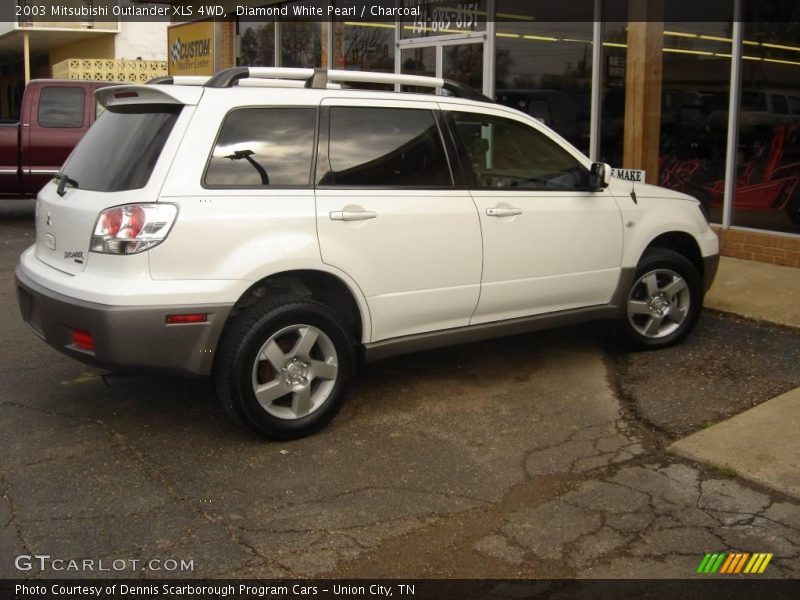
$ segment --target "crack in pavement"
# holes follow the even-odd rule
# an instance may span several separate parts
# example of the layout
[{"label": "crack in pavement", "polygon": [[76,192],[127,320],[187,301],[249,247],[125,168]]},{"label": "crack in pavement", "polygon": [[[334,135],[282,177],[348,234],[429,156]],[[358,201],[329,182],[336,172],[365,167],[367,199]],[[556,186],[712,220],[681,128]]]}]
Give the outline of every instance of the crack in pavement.
[{"label": "crack in pavement", "polygon": [[4,470],[0,470],[0,482],[3,486],[3,497],[7,502],[9,509],[9,518],[6,527],[13,526],[16,536],[26,553],[31,554],[31,550],[29,545],[25,539],[19,526],[16,507],[11,492],[11,485],[7,479]]}]

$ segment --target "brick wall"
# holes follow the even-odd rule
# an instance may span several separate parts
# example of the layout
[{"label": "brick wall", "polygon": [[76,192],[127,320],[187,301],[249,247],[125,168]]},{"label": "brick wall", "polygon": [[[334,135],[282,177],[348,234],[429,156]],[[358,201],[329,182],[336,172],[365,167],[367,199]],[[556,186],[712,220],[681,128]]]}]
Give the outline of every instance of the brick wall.
[{"label": "brick wall", "polygon": [[232,21],[221,21],[221,29],[217,43],[218,45],[216,50],[219,54],[218,63],[220,69],[235,66],[234,48],[235,28],[235,23]]},{"label": "brick wall", "polygon": [[749,260],[753,260],[787,266],[800,267],[800,237],[776,235],[767,233],[714,228],[720,238],[721,250],[722,255]]}]

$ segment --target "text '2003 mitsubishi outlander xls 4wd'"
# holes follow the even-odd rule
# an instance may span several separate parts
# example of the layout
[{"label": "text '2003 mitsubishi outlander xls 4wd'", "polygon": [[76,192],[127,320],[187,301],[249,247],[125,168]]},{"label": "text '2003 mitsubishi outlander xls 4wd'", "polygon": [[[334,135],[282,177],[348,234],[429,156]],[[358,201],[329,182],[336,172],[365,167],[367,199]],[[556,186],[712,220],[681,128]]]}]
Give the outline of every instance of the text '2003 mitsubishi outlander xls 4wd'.
[{"label": "text '2003 mitsubishi outlander xls 4wd'", "polygon": [[[219,398],[229,414],[268,438],[288,439],[310,434],[329,422],[344,402],[346,386],[359,362],[417,350],[595,319],[615,319],[631,343],[642,348],[662,348],[680,341],[693,327],[718,264],[718,240],[695,199],[669,190],[612,179],[610,166],[591,162],[567,142],[533,118],[494,103],[471,89],[438,78],[346,71],[236,67],[206,80],[170,78],[150,84],[103,88],[95,93],[105,110],[52,181],[38,194],[35,245],[23,252],[16,274],[23,318],[46,342],[74,358],[111,370],[152,370],[213,377]],[[437,95],[353,89],[357,83],[434,88]]]}]

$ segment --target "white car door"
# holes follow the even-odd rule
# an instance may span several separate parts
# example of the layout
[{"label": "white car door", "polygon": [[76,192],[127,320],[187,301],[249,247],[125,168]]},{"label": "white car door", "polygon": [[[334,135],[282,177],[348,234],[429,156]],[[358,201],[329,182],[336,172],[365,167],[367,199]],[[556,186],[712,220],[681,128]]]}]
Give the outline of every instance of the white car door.
[{"label": "white car door", "polygon": [[469,191],[455,189],[433,104],[399,100],[393,102],[329,99],[322,102],[319,151],[316,173],[317,222],[322,261],[347,273],[360,286],[370,309],[373,342],[392,338],[468,325],[479,299],[482,256],[480,222]]},{"label": "white car door", "polygon": [[589,173],[585,158],[522,116],[518,118],[504,111],[468,113],[463,105],[443,105],[449,112],[467,164],[471,164],[475,180],[471,192],[480,213],[484,248],[484,260],[480,303],[470,323],[476,324],[606,304],[611,300],[619,279],[623,241],[621,216],[617,203],[608,190],[594,191],[589,190]]}]

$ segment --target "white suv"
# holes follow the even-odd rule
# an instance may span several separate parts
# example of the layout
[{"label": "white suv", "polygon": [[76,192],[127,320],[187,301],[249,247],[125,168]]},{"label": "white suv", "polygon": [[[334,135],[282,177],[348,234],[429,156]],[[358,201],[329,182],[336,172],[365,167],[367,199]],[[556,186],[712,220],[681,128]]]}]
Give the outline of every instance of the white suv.
[{"label": "white suv", "polygon": [[[214,377],[217,393],[228,413],[266,437],[285,439],[311,434],[329,421],[344,403],[346,386],[359,363],[401,353],[595,319],[615,319],[626,336],[640,348],[662,348],[680,340],[693,328],[718,264],[718,242],[696,200],[674,191],[613,179],[608,165],[594,164],[554,132],[524,113],[498,105],[463,86],[435,78],[364,72],[239,67],[222,71],[208,80],[182,79],[100,89],[96,95],[106,110],[37,200],[35,245],[23,252],[16,274],[23,319],[50,345],[79,360],[111,370],[145,370]],[[354,82],[436,88],[439,95],[352,89]]]}]

